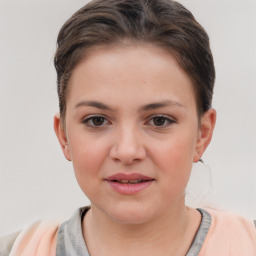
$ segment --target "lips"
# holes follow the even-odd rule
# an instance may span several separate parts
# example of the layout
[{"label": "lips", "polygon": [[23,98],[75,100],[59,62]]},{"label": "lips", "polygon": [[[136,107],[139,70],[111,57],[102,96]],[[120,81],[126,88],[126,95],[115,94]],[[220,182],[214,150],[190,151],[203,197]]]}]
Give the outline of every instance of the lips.
[{"label": "lips", "polygon": [[146,176],[138,173],[127,174],[121,173],[117,173],[117,174],[107,177],[106,180],[115,192],[118,192],[119,194],[130,195],[138,193],[142,191],[151,185],[151,184],[156,180],[151,177]]},{"label": "lips", "polygon": [[138,179],[136,180],[113,180],[113,182],[117,182],[123,184],[136,184],[148,181],[146,180]]},{"label": "lips", "polygon": [[117,174],[110,176],[106,179],[106,180],[123,184],[136,184],[149,181],[153,181],[154,179],[150,177],[137,173],[127,174],[121,173],[117,173]]}]

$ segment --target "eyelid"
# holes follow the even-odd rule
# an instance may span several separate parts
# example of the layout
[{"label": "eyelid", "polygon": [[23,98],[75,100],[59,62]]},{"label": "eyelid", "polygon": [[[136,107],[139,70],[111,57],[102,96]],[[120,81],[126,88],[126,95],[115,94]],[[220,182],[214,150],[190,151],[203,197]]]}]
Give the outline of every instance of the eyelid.
[{"label": "eyelid", "polygon": [[100,114],[92,114],[90,115],[89,115],[85,117],[82,119],[82,123],[89,127],[96,128],[100,128],[106,125],[106,124],[105,124],[98,126],[91,124],[89,124],[89,120],[90,121],[94,118],[102,118],[109,123],[107,125],[110,124],[111,124],[111,123],[108,118],[104,115]]},{"label": "eyelid", "polygon": [[155,118],[163,118],[170,123],[166,124],[168,125],[159,126],[155,125],[152,126],[159,128],[163,128],[171,125],[174,123],[177,123],[177,120],[173,117],[167,116],[169,115],[159,114],[153,114],[155,115],[151,115],[147,120],[149,120],[145,122],[148,123],[154,119]]}]

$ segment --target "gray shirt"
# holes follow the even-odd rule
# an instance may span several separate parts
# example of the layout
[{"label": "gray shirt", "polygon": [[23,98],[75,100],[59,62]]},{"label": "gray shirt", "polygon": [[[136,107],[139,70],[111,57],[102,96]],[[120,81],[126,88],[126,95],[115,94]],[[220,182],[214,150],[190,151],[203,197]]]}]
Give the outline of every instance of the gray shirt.
[{"label": "gray shirt", "polygon": [[[90,256],[87,247],[83,238],[82,227],[81,223],[84,216],[89,209],[89,207],[84,207],[86,208],[81,208],[77,210],[71,219],[61,225],[59,230],[58,235],[57,249],[56,256],[68,256],[73,255],[86,256]],[[202,209],[196,209],[201,213],[202,217],[201,223],[196,235],[190,248],[186,256],[197,256],[199,253],[210,227],[211,223],[211,217],[209,213]]]}]

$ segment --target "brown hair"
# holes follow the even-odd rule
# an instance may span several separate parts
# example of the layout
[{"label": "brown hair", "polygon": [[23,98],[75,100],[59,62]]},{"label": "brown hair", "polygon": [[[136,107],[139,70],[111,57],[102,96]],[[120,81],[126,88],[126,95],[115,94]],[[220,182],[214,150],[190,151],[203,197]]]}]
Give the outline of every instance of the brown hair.
[{"label": "brown hair", "polygon": [[57,47],[54,62],[57,73],[57,80],[60,112],[61,118],[65,119],[67,92],[68,82],[72,71],[90,49],[96,46],[109,44],[122,43],[127,40],[132,42],[149,43],[160,47],[168,51],[175,57],[179,64],[192,80],[196,97],[198,113],[199,116],[210,108],[211,104],[215,77],[215,71],[213,59],[210,48],[208,35],[202,27],[195,19],[189,10],[180,4],[171,0],[93,0],[79,10],[64,24],[59,33],[57,41]]}]

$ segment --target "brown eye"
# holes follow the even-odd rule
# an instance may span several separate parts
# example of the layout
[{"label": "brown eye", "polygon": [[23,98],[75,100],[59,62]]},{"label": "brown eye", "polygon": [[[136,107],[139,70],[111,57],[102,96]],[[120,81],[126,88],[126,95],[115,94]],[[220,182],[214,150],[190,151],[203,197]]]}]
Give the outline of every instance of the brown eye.
[{"label": "brown eye", "polygon": [[155,117],[154,119],[153,117],[153,122],[155,126],[163,126],[165,124],[166,120],[166,118],[162,117]]},{"label": "brown eye", "polygon": [[91,127],[100,127],[110,124],[110,123],[105,117],[101,116],[91,116],[82,121],[86,126]]},{"label": "brown eye", "polygon": [[158,115],[155,116],[153,116],[147,123],[152,126],[155,127],[163,128],[167,127],[172,124],[176,122],[172,119],[166,116]]},{"label": "brown eye", "polygon": [[100,126],[104,124],[105,118],[101,117],[95,117],[91,119],[92,122],[94,126]]}]

